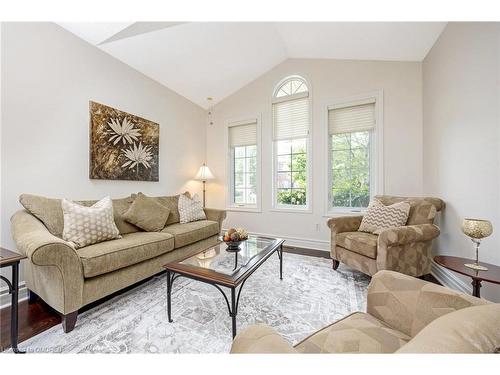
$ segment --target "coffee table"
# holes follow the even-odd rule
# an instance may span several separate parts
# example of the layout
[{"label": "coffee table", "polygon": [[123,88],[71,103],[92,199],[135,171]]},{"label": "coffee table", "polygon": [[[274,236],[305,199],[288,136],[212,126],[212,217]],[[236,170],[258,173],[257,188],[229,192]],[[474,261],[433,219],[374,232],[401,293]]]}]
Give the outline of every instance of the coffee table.
[{"label": "coffee table", "polygon": [[[242,243],[239,251],[228,251],[226,244],[222,242],[203,250],[198,253],[164,265],[167,272],[167,309],[169,322],[173,321],[171,317],[171,292],[174,281],[179,277],[184,277],[200,281],[214,286],[221,292],[225,300],[232,322],[232,337],[236,337],[236,319],[241,292],[246,281],[268,258],[277,253],[280,263],[280,279],[282,279],[283,259],[283,239],[254,236],[250,236],[248,240]],[[229,288],[230,294],[230,300],[223,288]]]}]

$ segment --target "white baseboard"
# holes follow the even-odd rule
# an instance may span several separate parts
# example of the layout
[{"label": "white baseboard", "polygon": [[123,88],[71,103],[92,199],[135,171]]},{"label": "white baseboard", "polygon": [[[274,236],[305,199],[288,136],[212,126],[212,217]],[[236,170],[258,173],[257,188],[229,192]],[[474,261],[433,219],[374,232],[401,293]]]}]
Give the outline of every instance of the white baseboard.
[{"label": "white baseboard", "polygon": [[433,262],[431,266],[431,273],[442,285],[466,294],[472,294],[472,286],[468,285],[455,274],[451,271]]},{"label": "white baseboard", "polygon": [[[8,292],[8,287],[5,287],[0,289],[0,308],[2,308],[10,306],[11,302],[11,296]],[[24,281],[19,282],[19,289],[18,300],[20,301],[24,300],[28,298],[28,290],[26,286]]]},{"label": "white baseboard", "polygon": [[[294,247],[305,248],[330,252],[330,242],[328,241],[313,239],[303,238],[299,237],[283,236],[273,234],[265,233],[249,232],[249,234],[259,236],[275,238],[280,238],[286,241],[284,245]],[[224,232],[228,229],[223,229]]]}]

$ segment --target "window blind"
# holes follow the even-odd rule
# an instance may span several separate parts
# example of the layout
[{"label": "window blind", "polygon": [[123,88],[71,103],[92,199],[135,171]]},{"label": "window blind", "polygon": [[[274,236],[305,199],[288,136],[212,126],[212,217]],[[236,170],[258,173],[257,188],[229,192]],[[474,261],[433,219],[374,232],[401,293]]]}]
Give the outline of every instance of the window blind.
[{"label": "window blind", "polygon": [[360,104],[342,107],[334,107],[329,109],[328,114],[328,120],[329,134],[333,134],[353,132],[374,130],[375,126],[375,102],[370,102],[368,103]]},{"label": "window blind", "polygon": [[253,122],[251,123],[243,124],[229,127],[229,141],[230,147],[246,146],[253,145],[257,145],[257,122]]},{"label": "window blind", "polygon": [[273,137],[275,141],[280,140],[306,138],[309,133],[309,124],[310,120],[309,111],[309,101],[307,97],[280,102],[278,102],[273,104]]}]

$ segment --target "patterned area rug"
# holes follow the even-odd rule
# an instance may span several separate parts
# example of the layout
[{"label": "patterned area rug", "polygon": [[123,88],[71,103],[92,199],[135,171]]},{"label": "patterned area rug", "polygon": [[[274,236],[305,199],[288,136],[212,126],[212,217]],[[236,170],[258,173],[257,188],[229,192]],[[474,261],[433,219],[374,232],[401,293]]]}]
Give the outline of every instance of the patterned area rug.
[{"label": "patterned area rug", "polygon": [[[90,353],[228,353],[231,345],[231,322],[224,299],[218,290],[210,285],[183,278],[176,279],[172,293],[172,313],[173,323],[168,323],[166,307],[166,275],[162,274],[137,287],[79,315],[75,330],[65,335],[60,324],[20,344],[20,348],[29,352]],[[354,311],[365,311],[366,301],[366,291],[370,278],[341,264],[337,271],[331,269],[331,260],[285,253],[283,281],[279,279],[279,257],[271,257],[247,280],[241,295],[237,320],[238,331],[251,324],[265,323],[273,327],[288,340],[294,344],[320,328]]]}]

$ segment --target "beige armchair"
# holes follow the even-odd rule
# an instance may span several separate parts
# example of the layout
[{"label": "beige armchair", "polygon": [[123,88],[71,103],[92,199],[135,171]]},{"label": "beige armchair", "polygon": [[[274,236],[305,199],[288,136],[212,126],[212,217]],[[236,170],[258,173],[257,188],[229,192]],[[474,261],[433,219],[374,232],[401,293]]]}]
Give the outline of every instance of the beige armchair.
[{"label": "beige armchair", "polygon": [[433,224],[436,213],[444,208],[444,203],[441,199],[428,197],[423,198],[411,197],[376,196],[381,202],[387,205],[402,201],[408,201],[411,206],[406,226],[388,229],[383,231],[378,235],[358,231],[363,215],[332,218],[327,222],[331,230],[331,254],[334,269],[338,268],[340,262],[371,276],[380,270],[392,270],[416,277],[420,277],[430,273],[432,257],[432,240],[438,236],[440,232],[439,228]]},{"label": "beige armchair", "polygon": [[380,271],[373,277],[368,289],[367,312],[355,312],[321,329],[293,346],[270,327],[263,325],[253,325],[242,331],[235,337],[230,353],[418,353],[491,353],[500,351],[500,304],[494,304],[484,300],[453,291],[447,288],[392,271]]}]

